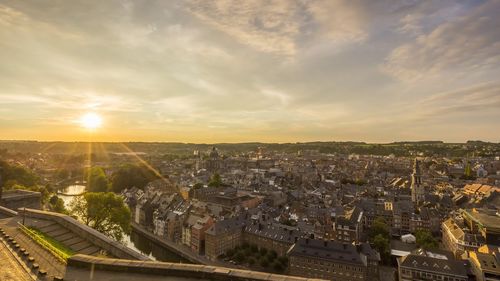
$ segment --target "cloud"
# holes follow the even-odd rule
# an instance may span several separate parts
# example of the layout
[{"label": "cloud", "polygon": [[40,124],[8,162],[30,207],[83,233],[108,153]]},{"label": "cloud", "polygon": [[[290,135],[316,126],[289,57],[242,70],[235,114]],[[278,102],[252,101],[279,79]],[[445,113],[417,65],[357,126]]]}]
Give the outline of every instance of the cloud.
[{"label": "cloud", "polygon": [[262,52],[271,53],[287,56],[295,56],[299,51],[313,46],[310,41],[327,43],[339,46],[343,44],[362,41],[367,37],[366,25],[359,5],[351,5],[350,1],[340,0],[316,0],[310,1],[288,0],[219,0],[215,1],[189,0],[188,10],[203,22],[235,39],[239,42]]},{"label": "cloud", "polygon": [[459,18],[442,23],[429,32],[417,37],[415,41],[404,44],[396,48],[391,52],[382,66],[382,70],[392,76],[405,81],[416,81],[425,78],[436,78],[454,72],[463,75],[469,73],[497,67],[500,63],[500,19],[498,15],[500,8],[500,1],[487,1],[468,14]]},{"label": "cloud", "polygon": [[[24,1],[4,0],[0,8],[0,119],[19,120],[8,127],[20,126],[4,134],[15,134],[27,124],[38,128],[37,135],[48,134],[57,123],[67,127],[75,125],[64,123],[85,111],[99,111],[106,120],[106,134],[118,137],[148,140],[183,140],[189,139],[221,141],[267,140],[276,141],[330,139],[390,140],[400,138],[397,134],[413,126],[424,127],[437,119],[442,120],[441,129],[458,123],[455,118],[466,118],[483,123],[481,114],[499,118],[493,111],[498,107],[496,87],[483,81],[495,81],[499,34],[493,25],[498,25],[498,19],[492,17],[496,2],[487,2],[486,6],[449,0],[438,1],[287,0],[145,1]],[[450,83],[441,83],[423,78],[457,72],[470,73],[469,79],[450,79]],[[421,75],[420,83],[400,83],[399,77]],[[23,136],[33,136],[33,132],[25,130]],[[427,135],[423,128],[418,134]],[[380,73],[382,63],[386,72]]]}]

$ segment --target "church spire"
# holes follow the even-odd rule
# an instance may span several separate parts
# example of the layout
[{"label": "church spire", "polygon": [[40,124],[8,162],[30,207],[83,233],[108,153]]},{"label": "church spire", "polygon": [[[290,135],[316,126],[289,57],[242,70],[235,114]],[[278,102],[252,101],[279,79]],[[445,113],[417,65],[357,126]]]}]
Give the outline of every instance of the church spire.
[{"label": "church spire", "polygon": [[419,205],[423,202],[424,192],[424,188],[422,184],[422,180],[421,177],[422,177],[420,165],[420,161],[417,159],[415,159],[413,167],[413,172],[411,176],[411,190],[412,200],[415,205]]}]

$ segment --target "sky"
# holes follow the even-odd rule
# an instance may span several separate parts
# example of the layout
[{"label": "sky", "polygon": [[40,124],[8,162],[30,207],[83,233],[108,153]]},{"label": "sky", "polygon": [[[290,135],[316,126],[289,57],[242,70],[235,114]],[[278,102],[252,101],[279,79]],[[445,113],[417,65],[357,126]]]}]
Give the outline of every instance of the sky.
[{"label": "sky", "polygon": [[[236,0],[134,1],[0,0],[0,139],[128,141],[225,142],[264,142],[351,141],[382,142],[420,140],[441,140],[453,143],[471,140],[500,141],[500,0],[480,1],[441,0],[437,1],[396,0]],[[102,126],[92,130],[82,127],[79,120],[89,112],[102,117]]]}]

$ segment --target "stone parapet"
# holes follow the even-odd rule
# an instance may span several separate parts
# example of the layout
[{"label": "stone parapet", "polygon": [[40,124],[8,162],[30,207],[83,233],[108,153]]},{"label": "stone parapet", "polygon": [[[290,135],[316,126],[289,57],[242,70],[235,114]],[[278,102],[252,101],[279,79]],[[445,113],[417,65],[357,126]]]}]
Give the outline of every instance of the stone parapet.
[{"label": "stone parapet", "polygon": [[46,220],[55,222],[79,236],[94,245],[106,251],[110,255],[118,258],[138,260],[149,260],[149,258],[141,254],[130,249],[119,242],[112,239],[90,227],[81,223],[69,216],[57,213],[31,209],[19,208],[18,212],[20,216],[26,215],[26,217]]},{"label": "stone parapet", "polygon": [[99,280],[107,280],[108,276],[112,276],[121,280],[134,280],[133,278],[147,281],[152,280],[173,280],[169,278],[175,277],[180,278],[179,280],[193,280],[236,281],[261,281],[265,280],[270,281],[317,281],[321,279],[312,279],[245,270],[202,265],[172,263],[153,261],[137,261],[101,258],[97,257],[77,254],[69,259],[66,272],[65,280],[76,280],[85,281],[91,278],[99,278]]}]

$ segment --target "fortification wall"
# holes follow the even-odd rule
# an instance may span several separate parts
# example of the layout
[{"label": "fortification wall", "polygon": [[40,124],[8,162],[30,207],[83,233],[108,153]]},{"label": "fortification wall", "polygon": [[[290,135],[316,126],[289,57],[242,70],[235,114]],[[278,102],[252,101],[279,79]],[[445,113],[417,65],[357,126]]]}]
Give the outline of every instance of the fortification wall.
[{"label": "fortification wall", "polygon": [[310,279],[299,277],[273,274],[246,270],[234,269],[202,265],[171,263],[152,261],[132,261],[101,258],[83,255],[75,255],[69,259],[64,280],[76,280],[83,281],[98,280],[109,281],[113,280],[128,281],[142,280],[147,281],[172,280],[187,281],[201,280],[228,281],[295,281],[320,280],[318,279]]},{"label": "fortification wall", "polygon": [[38,210],[21,208],[17,210],[21,217],[25,213],[26,217],[47,220],[55,222],[59,224],[63,227],[71,231],[82,238],[102,249],[106,250],[110,256],[124,259],[143,260],[149,260],[149,258],[128,248],[122,244],[93,229],[90,227],[81,223],[69,216],[57,213]]}]

